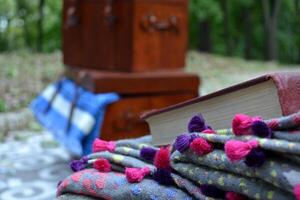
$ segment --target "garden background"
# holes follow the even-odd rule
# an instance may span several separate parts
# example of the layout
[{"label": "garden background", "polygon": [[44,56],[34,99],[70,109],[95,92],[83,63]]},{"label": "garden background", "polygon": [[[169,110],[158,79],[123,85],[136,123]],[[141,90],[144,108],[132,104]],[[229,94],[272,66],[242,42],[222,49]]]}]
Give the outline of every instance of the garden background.
[{"label": "garden background", "polygon": [[[205,94],[270,71],[296,70],[300,68],[300,0],[189,0],[189,50],[187,55],[186,70],[200,74],[202,79],[201,94]],[[34,96],[48,84],[56,79],[63,69],[61,50],[61,19],[63,1],[55,0],[0,0],[0,112],[15,111],[27,106]]]}]

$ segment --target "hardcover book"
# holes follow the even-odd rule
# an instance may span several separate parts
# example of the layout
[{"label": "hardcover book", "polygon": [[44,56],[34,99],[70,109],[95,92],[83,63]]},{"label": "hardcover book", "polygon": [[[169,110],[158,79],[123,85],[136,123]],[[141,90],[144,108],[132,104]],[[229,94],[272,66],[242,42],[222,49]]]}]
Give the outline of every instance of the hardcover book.
[{"label": "hardcover book", "polygon": [[158,110],[151,111],[142,115],[142,118],[148,122],[153,139],[153,143],[156,145],[163,145],[170,144],[178,135],[187,131],[187,123],[194,114],[201,113],[204,117],[209,125],[214,129],[220,129],[227,128],[236,113],[242,113],[254,116],[260,116],[266,119],[291,114],[300,110],[300,71],[298,72],[286,72],[269,74],[232,86],[207,95],[190,100]]}]

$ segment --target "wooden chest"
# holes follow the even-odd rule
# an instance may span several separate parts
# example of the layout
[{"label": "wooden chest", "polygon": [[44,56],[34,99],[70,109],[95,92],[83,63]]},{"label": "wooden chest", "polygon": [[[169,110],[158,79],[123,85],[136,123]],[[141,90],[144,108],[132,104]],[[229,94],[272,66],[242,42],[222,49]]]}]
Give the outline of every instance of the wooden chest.
[{"label": "wooden chest", "polygon": [[64,0],[63,19],[63,59],[65,65],[97,70],[118,71],[129,72],[168,69],[177,69],[183,67],[185,63],[185,55],[187,47],[187,0]]},{"label": "wooden chest", "polygon": [[78,82],[78,78],[79,76],[83,77],[81,82],[84,87],[96,93],[112,92],[116,92],[121,95],[121,99],[118,101],[108,106],[106,112],[101,130],[101,138],[107,140],[114,140],[126,138],[131,138],[149,134],[149,128],[146,122],[140,119],[140,116],[143,112],[161,108],[187,100],[198,96],[199,79],[197,75],[180,72],[156,72],[134,73],[98,72],[100,71],[86,70],[76,70],[73,68],[67,68],[66,71],[67,76]]}]

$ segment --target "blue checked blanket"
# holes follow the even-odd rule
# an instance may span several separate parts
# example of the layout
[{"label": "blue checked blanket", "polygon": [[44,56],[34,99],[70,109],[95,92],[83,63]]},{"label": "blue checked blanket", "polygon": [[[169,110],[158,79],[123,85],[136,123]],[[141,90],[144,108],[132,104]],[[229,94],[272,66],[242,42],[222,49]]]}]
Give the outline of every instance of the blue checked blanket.
[{"label": "blue checked blanket", "polygon": [[[69,79],[64,78],[50,85],[31,103],[30,107],[34,115],[43,127],[49,130],[53,134],[57,141],[67,148],[70,152],[76,155],[86,155],[92,152],[92,143],[95,138],[99,136],[99,132],[104,116],[106,106],[118,100],[119,98],[118,94],[112,93],[94,94],[77,85]],[[70,122],[69,120],[72,104],[77,97],[77,99],[73,109]]]}]

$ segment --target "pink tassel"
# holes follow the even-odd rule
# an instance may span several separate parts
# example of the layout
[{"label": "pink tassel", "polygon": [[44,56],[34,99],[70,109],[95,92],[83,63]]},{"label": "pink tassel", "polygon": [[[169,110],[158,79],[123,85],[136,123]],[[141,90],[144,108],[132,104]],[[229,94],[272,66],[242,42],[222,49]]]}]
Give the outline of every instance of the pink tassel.
[{"label": "pink tassel", "polygon": [[295,186],[293,191],[296,198],[296,200],[300,200],[300,184],[299,184]]},{"label": "pink tassel", "polygon": [[208,142],[205,139],[201,138],[198,138],[194,139],[192,143],[190,145],[191,150],[193,150],[196,154],[201,156],[211,152],[213,150],[213,146]]},{"label": "pink tassel", "polygon": [[145,176],[149,174],[150,173],[150,169],[147,167],[143,167],[145,168],[126,168],[125,170],[125,174],[127,179],[129,183],[134,183],[141,182]]},{"label": "pink tassel", "polygon": [[258,116],[252,117],[249,116],[244,114],[236,114],[233,119],[232,122],[232,129],[234,134],[238,136],[243,135],[250,135],[252,134],[251,130],[251,126],[254,121],[261,121],[262,119],[262,118]]},{"label": "pink tassel", "polygon": [[170,167],[170,152],[169,148],[165,148],[163,147],[158,151],[157,152],[155,155],[154,161],[154,165],[158,168],[165,169],[169,169]]},{"label": "pink tassel", "polygon": [[230,161],[238,161],[246,157],[252,149],[258,147],[259,144],[257,140],[251,140],[247,142],[231,140],[225,143],[225,152]]},{"label": "pink tassel", "polygon": [[97,139],[94,140],[93,145],[93,150],[94,154],[96,152],[100,152],[105,151],[114,152],[116,146],[115,142],[111,141],[105,141],[97,138]]},{"label": "pink tassel", "polygon": [[241,114],[236,114],[233,119],[232,121],[232,125],[233,133],[236,135],[249,135],[250,133],[252,121],[251,117],[247,115]]}]

